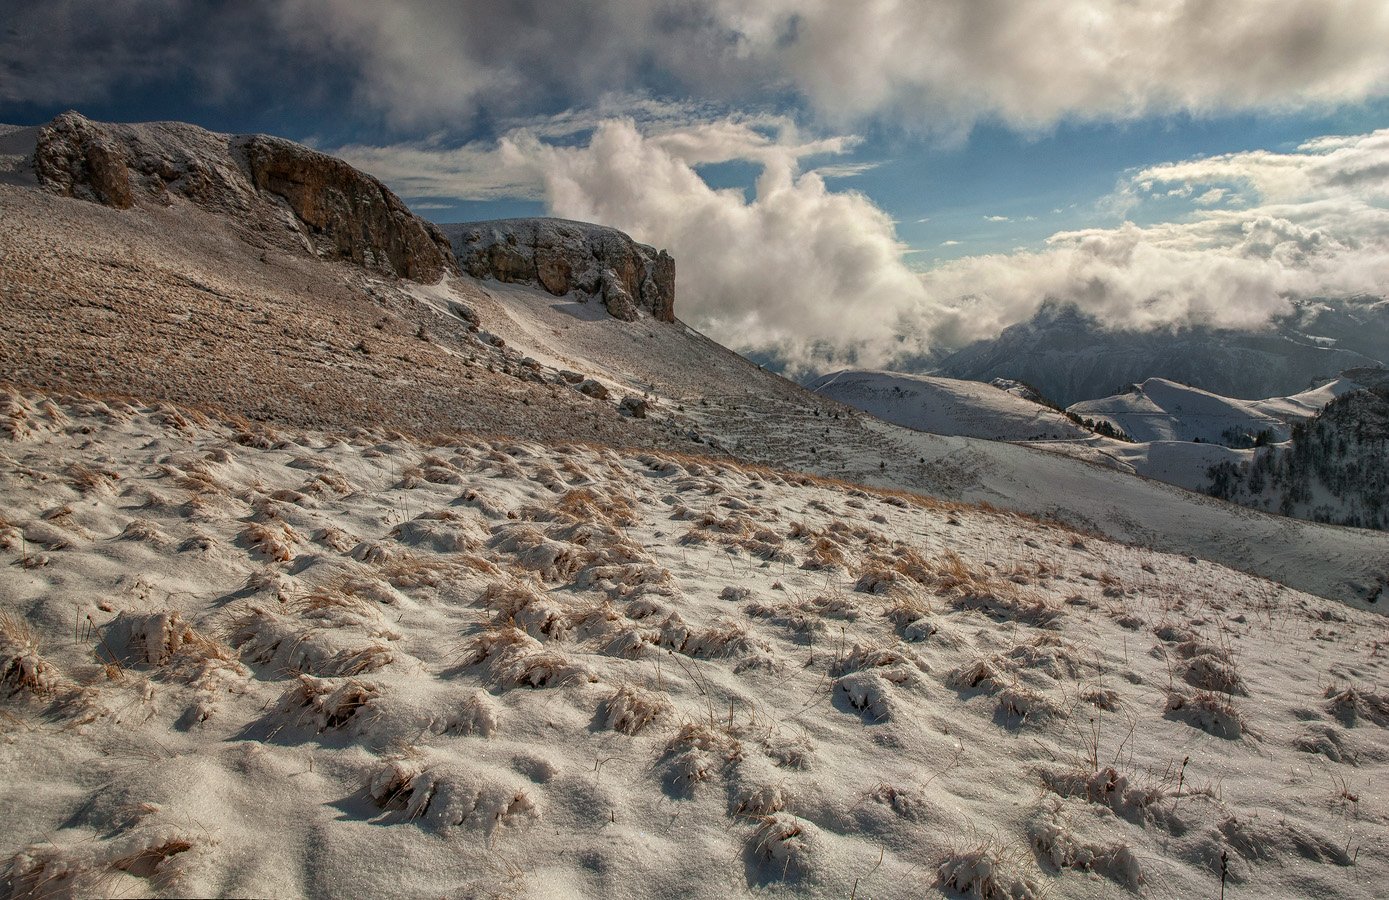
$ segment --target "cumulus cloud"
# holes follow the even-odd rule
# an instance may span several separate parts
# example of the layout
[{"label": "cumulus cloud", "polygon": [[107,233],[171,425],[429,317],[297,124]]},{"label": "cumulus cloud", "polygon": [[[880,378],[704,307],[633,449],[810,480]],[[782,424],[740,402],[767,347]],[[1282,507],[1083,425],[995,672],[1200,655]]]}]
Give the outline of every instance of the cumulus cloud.
[{"label": "cumulus cloud", "polygon": [[611,92],[695,97],[731,108],[778,104],[791,97],[825,123],[886,119],[912,127],[959,131],[986,117],[1024,128],[1045,127],[1063,118],[1122,120],[1154,113],[1280,108],[1359,101],[1389,91],[1389,7],[1380,0],[1236,0],[1210,4],[1181,0],[1037,0],[864,0],[850,8],[831,0],[590,0],[580,3],[491,0],[236,0],[132,0],[125,3],[17,1],[7,5],[8,30],[0,36],[0,101],[77,102],[99,97],[120,85],[198,83],[226,90],[259,90],[293,83],[296,91],[333,97],[349,116],[366,111],[404,128],[455,126],[462,120],[526,115],[591,104]]},{"label": "cumulus cloud", "polygon": [[[628,117],[582,124],[581,135],[565,133],[550,122],[513,129],[496,141],[451,150],[419,145],[343,148],[335,152],[378,175],[409,196],[490,197],[510,195],[543,198],[552,215],[617,226],[642,241],[672,250],[678,264],[678,315],[736,350],[771,354],[792,370],[852,364],[880,365],[903,351],[920,352],[930,311],[921,281],[906,267],[891,218],[861,193],[828,189],[824,176],[805,162],[846,152],[859,142],[854,136],[805,137],[790,118],[736,115],[675,126],[663,116],[642,124]],[[700,166],[731,161],[751,162],[761,167],[752,191],[712,188],[699,173]]]}]

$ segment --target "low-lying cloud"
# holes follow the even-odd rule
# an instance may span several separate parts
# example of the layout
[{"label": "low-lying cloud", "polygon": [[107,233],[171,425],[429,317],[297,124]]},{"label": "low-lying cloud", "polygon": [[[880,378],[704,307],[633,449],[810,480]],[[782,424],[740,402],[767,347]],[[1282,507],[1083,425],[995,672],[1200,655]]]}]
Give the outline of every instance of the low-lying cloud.
[{"label": "low-lying cloud", "polygon": [[1389,284],[1389,136],[1389,130],[1358,136],[1328,137],[1308,142],[1289,153],[1254,151],[1156,166],[1133,174],[1115,193],[1114,204],[1138,213],[1149,200],[1192,196],[1192,210],[1179,220],[1140,227],[1133,224],[1054,234],[1043,249],[1033,252],[969,257],[937,266],[922,277],[933,302],[953,310],[947,324],[936,327],[934,339],[952,344],[989,335],[1032,314],[1044,297],[1073,302],[1108,326],[1147,329],[1197,324],[1254,329],[1290,309],[1290,300],[1326,295],[1384,294]]}]

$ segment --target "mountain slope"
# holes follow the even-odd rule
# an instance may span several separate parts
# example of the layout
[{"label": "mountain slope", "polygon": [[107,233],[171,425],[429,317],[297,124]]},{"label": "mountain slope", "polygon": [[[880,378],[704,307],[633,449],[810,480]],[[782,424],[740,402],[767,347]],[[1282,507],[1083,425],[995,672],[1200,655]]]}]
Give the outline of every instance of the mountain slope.
[{"label": "mountain slope", "polygon": [[1320,521],[1370,528],[1389,528],[1389,390],[1383,388],[1352,391],[1336,398],[1316,415],[1294,427],[1290,442],[1253,453],[1249,459],[1237,464],[1228,462],[1214,466],[1208,473],[1212,495]]},{"label": "mountain slope", "polygon": [[[1,185],[0,347],[12,383],[205,406],[237,416],[294,427],[349,429],[371,424],[430,436],[468,431],[537,440],[733,454],[768,465],[999,506],[1083,526],[1118,539],[1222,562],[1320,594],[1362,604],[1389,575],[1389,538],[1281,520],[1026,448],[921,434],[877,421],[762,370],[677,322],[661,322],[640,309],[636,321],[618,320],[579,290],[558,298],[539,286],[451,276],[431,285],[392,278],[368,266],[298,245],[280,248],[230,210],[212,210],[174,191],[164,200],[137,193],[133,207],[118,209],[8,182]],[[624,414],[623,399],[648,395],[652,401],[643,418]]]},{"label": "mountain slope", "polygon": [[808,389],[904,427],[941,435],[960,435],[1007,441],[1085,438],[1090,432],[1049,407],[1024,399],[992,385],[945,378],[888,372],[848,370],[825,375],[805,384]]},{"label": "mountain slope", "polygon": [[[1067,410],[1081,417],[1109,421],[1136,441],[1201,441],[1211,443],[1228,443],[1236,436],[1253,436],[1266,431],[1272,441],[1286,440],[1292,430],[1289,421],[1265,411],[1274,401],[1242,401],[1225,397],[1162,378],[1148,378],[1121,394],[1071,405]],[[1318,389],[1315,393],[1319,396],[1326,391]]]}]

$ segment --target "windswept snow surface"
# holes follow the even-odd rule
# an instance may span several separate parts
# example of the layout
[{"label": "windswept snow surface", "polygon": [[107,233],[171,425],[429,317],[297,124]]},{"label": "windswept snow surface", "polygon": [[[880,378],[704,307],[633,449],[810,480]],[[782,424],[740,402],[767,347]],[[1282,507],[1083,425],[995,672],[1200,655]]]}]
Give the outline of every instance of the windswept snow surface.
[{"label": "windswept snow surface", "polygon": [[[869,490],[722,460],[491,438],[421,442],[366,429],[349,434],[224,423],[185,409],[27,394],[5,399],[0,440],[0,663],[4,889],[12,896],[269,896],[647,897],[1156,896],[1256,896],[1377,897],[1389,879],[1389,664],[1383,618],[1203,561],[1124,545],[997,511]],[[1091,469],[1005,445],[1016,460],[1053,459],[1053,473]]]},{"label": "windswept snow surface", "polygon": [[941,435],[956,435],[1011,441],[1084,438],[1091,434],[1057,411],[989,384],[946,378],[879,371],[846,370],[823,376],[807,384],[808,389],[865,411],[881,419],[906,427]]}]

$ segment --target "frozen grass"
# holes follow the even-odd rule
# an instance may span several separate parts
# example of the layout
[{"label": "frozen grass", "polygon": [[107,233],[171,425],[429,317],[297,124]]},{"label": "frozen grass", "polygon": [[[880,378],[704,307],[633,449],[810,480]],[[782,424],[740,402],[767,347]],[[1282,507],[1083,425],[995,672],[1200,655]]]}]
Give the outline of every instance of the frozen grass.
[{"label": "frozen grass", "polygon": [[8,696],[23,694],[40,697],[51,695],[56,688],[59,680],[56,668],[40,654],[38,640],[28,623],[14,614],[7,611],[0,613],[0,686]]}]

